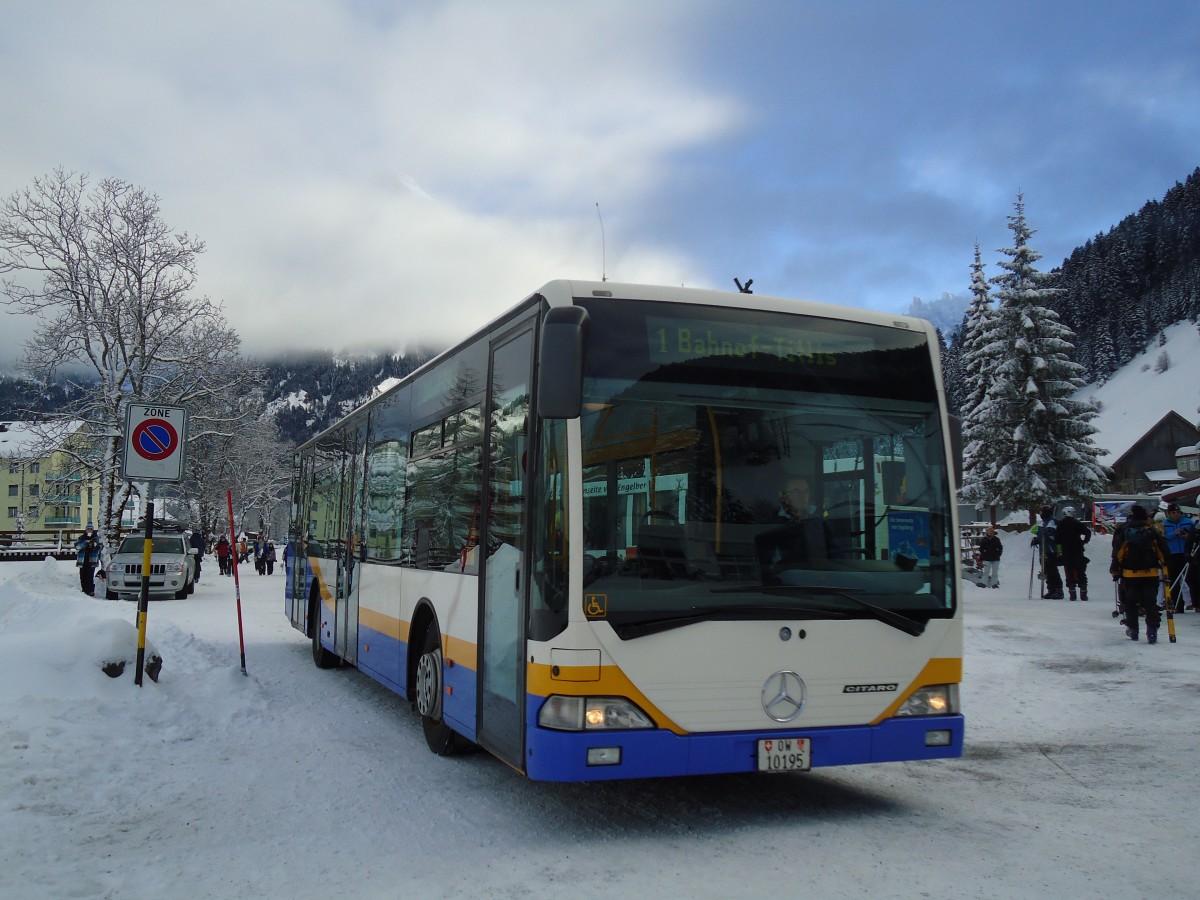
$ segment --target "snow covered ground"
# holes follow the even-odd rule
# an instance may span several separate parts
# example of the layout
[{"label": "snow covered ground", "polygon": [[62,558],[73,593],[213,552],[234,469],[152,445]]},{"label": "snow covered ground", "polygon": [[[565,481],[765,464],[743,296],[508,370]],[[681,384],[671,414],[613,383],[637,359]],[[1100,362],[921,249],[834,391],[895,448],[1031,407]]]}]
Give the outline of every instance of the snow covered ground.
[{"label": "snow covered ground", "polygon": [[965,586],[967,641],[962,699],[969,726],[964,759],[762,776],[730,776],[586,785],[530,783],[484,753],[444,759],[427,752],[418,721],[401,701],[354,669],[317,670],[306,642],[283,618],[281,575],[242,577],[248,678],[240,672],[233,583],[208,567],[194,597],[151,604],[147,632],[166,660],[160,681],[135,688],[131,670],[113,681],[98,669],[116,630],[132,641],[135,606],[84,597],[70,562],[0,564],[0,898],[385,898],[808,897],[1165,898],[1197,896],[1196,840],[1200,825],[1197,725],[1200,720],[1200,614],[1177,618],[1178,644],[1132,644],[1113,620],[1105,538],[1092,548],[1092,602],[1026,600],[1031,552],[1023,536],[1006,534],[1001,590]]}]

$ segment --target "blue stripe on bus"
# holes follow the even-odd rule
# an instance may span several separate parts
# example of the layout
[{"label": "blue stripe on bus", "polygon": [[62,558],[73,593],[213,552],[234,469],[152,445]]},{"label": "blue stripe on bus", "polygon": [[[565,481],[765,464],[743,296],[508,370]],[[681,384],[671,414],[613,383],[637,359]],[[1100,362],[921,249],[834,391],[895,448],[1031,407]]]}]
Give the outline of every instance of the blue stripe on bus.
[{"label": "blue stripe on bus", "polygon": [[358,632],[359,649],[357,665],[364,672],[399,693],[404,694],[404,681],[408,656],[408,644],[363,625],[360,621]]},{"label": "blue stripe on bus", "polygon": [[[961,715],[888,719],[875,726],[852,726],[765,732],[732,732],[679,735],[664,730],[568,732],[545,729],[536,726],[536,717],[542,698],[528,696],[526,775],[535,780],[571,782],[633,778],[757,772],[757,741],[761,738],[810,738],[812,768],[880,762],[961,757],[963,750],[964,719]],[[586,751],[592,747],[620,747],[621,764],[608,766],[587,766]],[[925,747],[926,732],[933,730],[950,731],[949,746]]]}]

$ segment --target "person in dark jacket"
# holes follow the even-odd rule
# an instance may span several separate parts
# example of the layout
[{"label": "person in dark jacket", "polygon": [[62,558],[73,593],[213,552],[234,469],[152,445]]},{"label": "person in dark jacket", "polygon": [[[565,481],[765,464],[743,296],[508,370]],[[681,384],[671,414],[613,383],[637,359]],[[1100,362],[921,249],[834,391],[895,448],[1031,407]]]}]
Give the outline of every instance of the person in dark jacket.
[{"label": "person in dark jacket", "polygon": [[1088,598],[1088,584],[1086,570],[1088,560],[1085,554],[1085,548],[1091,537],[1091,531],[1075,517],[1075,507],[1068,506],[1063,509],[1063,516],[1058,520],[1057,536],[1069,599],[1074,602],[1077,598],[1076,591],[1078,587],[1079,594],[1078,599],[1086,602]]},{"label": "person in dark jacket", "polygon": [[1153,644],[1157,642],[1157,632],[1161,622],[1161,614],[1157,604],[1158,587],[1167,570],[1168,551],[1164,540],[1150,524],[1147,512],[1144,507],[1135,504],[1131,509],[1120,545],[1116,552],[1112,572],[1114,579],[1120,579],[1122,604],[1127,636],[1134,641],[1139,640],[1139,614],[1145,618],[1147,642]]},{"label": "person in dark jacket", "polygon": [[980,560],[982,569],[983,587],[994,588],[999,588],[999,565],[1003,550],[1003,546],[994,526],[989,526],[979,543]]},{"label": "person in dark jacket", "polygon": [[1044,599],[1064,599],[1062,579],[1058,571],[1059,560],[1058,553],[1057,523],[1053,515],[1053,507],[1046,505],[1040,509],[1041,524],[1034,526],[1034,535],[1030,546],[1037,548],[1042,565],[1042,573],[1044,580]]},{"label": "person in dark jacket", "polygon": [[79,569],[80,584],[82,592],[90,596],[94,596],[95,588],[95,583],[94,579],[96,567],[100,560],[100,555],[103,545],[94,531],[93,527],[90,523],[74,544],[77,552],[76,564]]},{"label": "person in dark jacket", "polygon": [[780,505],[775,517],[780,526],[759,534],[754,540],[764,580],[773,584],[786,583],[786,573],[817,566],[832,556],[833,536],[829,526],[810,503],[810,489],[808,480],[802,476],[788,479],[780,493]]},{"label": "person in dark jacket", "polygon": [[197,551],[194,557],[195,561],[194,583],[200,580],[202,560],[206,547],[206,542],[201,528],[198,527],[193,529],[189,537],[188,543],[190,548]]}]

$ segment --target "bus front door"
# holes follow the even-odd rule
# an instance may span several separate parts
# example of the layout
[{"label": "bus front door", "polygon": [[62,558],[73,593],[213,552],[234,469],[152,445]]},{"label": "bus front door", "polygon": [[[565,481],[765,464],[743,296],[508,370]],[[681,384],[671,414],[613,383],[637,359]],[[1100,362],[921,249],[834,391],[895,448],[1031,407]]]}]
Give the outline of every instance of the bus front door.
[{"label": "bus front door", "polygon": [[476,741],[488,750],[523,771],[524,737],[524,684],[525,602],[528,580],[526,559],[527,493],[526,451],[529,444],[531,370],[534,332],[527,325],[523,331],[500,338],[492,346],[487,410],[485,524],[481,543],[479,701]]}]

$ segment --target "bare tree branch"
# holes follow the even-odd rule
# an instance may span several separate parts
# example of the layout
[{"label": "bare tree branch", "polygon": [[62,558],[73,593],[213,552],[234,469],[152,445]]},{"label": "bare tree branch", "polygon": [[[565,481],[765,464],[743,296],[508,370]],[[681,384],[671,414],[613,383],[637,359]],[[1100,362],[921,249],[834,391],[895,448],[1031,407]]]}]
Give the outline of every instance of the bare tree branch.
[{"label": "bare tree branch", "polygon": [[48,382],[56,374],[81,369],[93,373],[98,384],[87,396],[52,418],[78,421],[100,446],[100,454],[78,450],[73,454],[80,471],[101,479],[101,528],[110,543],[119,527],[120,511],[132,488],[121,481],[119,461],[125,408],[131,402],[187,406],[194,415],[188,441],[195,443],[213,434],[233,435],[254,410],[228,400],[246,395],[253,387],[258,372],[240,360],[240,337],[227,325],[222,308],[206,296],[196,296],[197,258],[206,249],[203,242],[183,232],[176,233],[161,219],[158,196],[120,179],[106,178],[90,189],[87,176],[58,169],[4,200],[0,213],[0,304],[38,316],[40,325],[26,345],[23,367],[35,379]]}]

